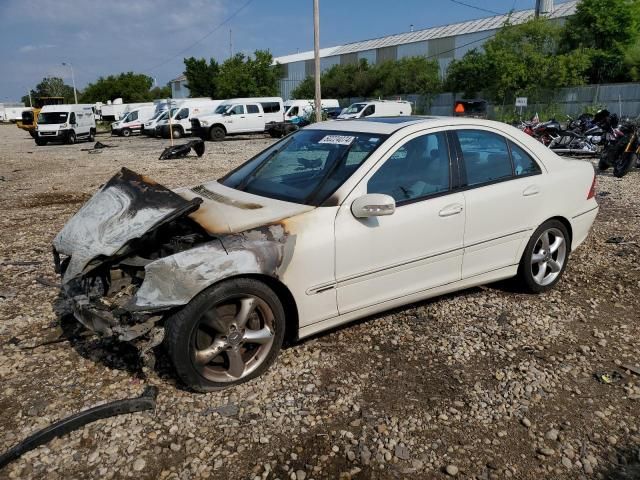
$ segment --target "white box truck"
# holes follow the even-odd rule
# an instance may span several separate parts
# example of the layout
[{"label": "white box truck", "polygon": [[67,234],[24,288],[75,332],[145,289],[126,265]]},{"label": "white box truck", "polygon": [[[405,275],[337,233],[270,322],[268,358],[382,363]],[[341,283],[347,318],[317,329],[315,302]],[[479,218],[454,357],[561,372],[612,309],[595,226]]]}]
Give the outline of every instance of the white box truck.
[{"label": "white box truck", "polygon": [[352,104],[342,113],[336,118],[341,119],[345,119],[371,117],[406,116],[412,115],[412,107],[410,102],[405,101],[373,100],[371,101],[357,102]]},{"label": "white box truck", "polygon": [[94,106],[87,104],[65,104],[61,105],[45,105],[39,113],[35,136],[35,141],[38,146],[46,145],[49,141],[57,141],[72,144],[81,139],[85,139],[92,142],[95,138],[96,128]]},{"label": "white box truck", "polygon": [[156,135],[165,138],[169,138],[171,128],[173,138],[179,138],[191,134],[191,119],[201,115],[212,114],[222,102],[222,100],[213,100],[187,99],[178,104],[176,108],[172,110],[171,116],[156,123]]},{"label": "white box truck", "polygon": [[114,135],[124,136],[128,137],[133,133],[141,133],[144,123],[152,118],[156,112],[156,107],[154,105],[141,107],[131,110],[120,120],[111,124],[111,134]]},{"label": "white box truck", "polygon": [[281,97],[258,97],[254,98],[239,98],[224,100],[211,115],[201,115],[191,120],[192,126],[192,133],[203,139],[221,140],[228,135],[256,133],[264,133],[266,124],[272,122],[282,122],[284,118],[284,103]]}]

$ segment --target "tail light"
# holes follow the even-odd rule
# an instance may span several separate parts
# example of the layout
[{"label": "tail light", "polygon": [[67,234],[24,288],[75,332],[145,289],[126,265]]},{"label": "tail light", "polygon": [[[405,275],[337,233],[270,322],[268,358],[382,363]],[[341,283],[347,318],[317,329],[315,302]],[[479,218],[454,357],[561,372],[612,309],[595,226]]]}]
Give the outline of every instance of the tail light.
[{"label": "tail light", "polygon": [[587,200],[594,198],[596,194],[596,176],[594,172],[594,175],[592,183],[590,189],[588,193]]}]

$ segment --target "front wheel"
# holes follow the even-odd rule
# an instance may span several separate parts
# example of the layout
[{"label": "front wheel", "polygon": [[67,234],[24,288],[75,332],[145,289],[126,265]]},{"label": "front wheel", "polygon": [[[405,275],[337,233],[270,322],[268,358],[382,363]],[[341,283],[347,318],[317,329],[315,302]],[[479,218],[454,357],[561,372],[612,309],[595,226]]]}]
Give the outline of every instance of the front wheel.
[{"label": "front wheel", "polygon": [[181,310],[166,319],[166,331],[165,342],[177,374],[182,381],[193,390],[201,392],[213,391],[245,382],[260,375],[268,369],[277,356],[283,342],[285,327],[285,316],[283,307],[277,295],[263,283],[253,279],[240,278],[221,282],[203,291]]},{"label": "front wheel", "polygon": [[559,220],[549,220],[541,225],[533,234],[524,251],[518,270],[518,277],[523,286],[529,291],[535,293],[540,293],[552,289],[560,279],[566,267],[570,251],[570,238],[566,227]]},{"label": "front wheel", "polygon": [[225,131],[222,127],[218,126],[213,126],[210,130],[209,136],[212,141],[219,141],[224,139],[225,135]]},{"label": "front wheel", "polygon": [[35,138],[35,142],[37,146],[43,146],[47,145],[47,140],[42,139],[36,136]]},{"label": "front wheel", "polygon": [[95,130],[91,129],[88,137],[88,141],[91,142],[95,141]]},{"label": "front wheel", "polygon": [[76,143],[77,137],[76,139],[76,135],[74,131],[69,131],[67,138],[67,144],[71,145]]},{"label": "front wheel", "polygon": [[180,139],[182,136],[182,131],[180,128],[176,127],[175,126],[172,130],[172,135],[173,139]]},{"label": "front wheel", "polygon": [[127,128],[126,128],[121,131],[121,135],[125,137],[129,137],[131,134],[131,130]]}]

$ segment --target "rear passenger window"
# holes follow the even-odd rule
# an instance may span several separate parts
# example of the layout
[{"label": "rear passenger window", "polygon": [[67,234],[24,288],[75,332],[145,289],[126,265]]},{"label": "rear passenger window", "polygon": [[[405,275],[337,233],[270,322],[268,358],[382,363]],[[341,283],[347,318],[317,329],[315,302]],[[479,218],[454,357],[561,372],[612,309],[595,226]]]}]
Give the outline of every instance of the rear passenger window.
[{"label": "rear passenger window", "polygon": [[466,172],[467,182],[469,186],[479,185],[493,182],[512,177],[512,167],[506,139],[499,135],[490,132],[478,130],[460,130],[456,132],[459,140]]},{"label": "rear passenger window", "polygon": [[261,102],[261,104],[263,108],[264,113],[275,113],[280,112],[280,103],[278,102]]},{"label": "rear passenger window", "polygon": [[259,109],[257,105],[252,104],[248,104],[247,107],[247,112],[248,114],[252,114],[259,113]]},{"label": "rear passenger window", "polygon": [[436,133],[418,137],[409,141],[399,148],[387,159],[385,163],[369,180],[367,186],[367,193],[380,193],[390,195],[398,202],[418,199],[449,190],[449,158],[447,141],[445,133]]},{"label": "rear passenger window", "polygon": [[540,174],[541,170],[538,164],[521,148],[516,145],[512,142],[509,142],[514,166],[514,172],[516,176],[523,176]]}]

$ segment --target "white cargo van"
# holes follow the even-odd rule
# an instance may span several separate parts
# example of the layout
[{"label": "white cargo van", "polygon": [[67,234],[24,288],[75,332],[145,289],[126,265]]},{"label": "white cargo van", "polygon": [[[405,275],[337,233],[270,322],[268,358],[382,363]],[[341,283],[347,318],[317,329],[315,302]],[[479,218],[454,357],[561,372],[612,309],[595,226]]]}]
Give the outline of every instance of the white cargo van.
[{"label": "white cargo van", "polygon": [[[285,121],[298,117],[305,117],[310,115],[315,110],[315,100],[303,99],[299,99],[297,100],[287,100],[284,104],[284,108],[285,112],[284,117]],[[335,99],[321,99],[321,105],[322,109],[335,108],[339,108],[339,102]]]},{"label": "white cargo van", "polygon": [[114,135],[124,136],[128,137],[133,133],[140,133],[145,122],[151,119],[155,115],[156,107],[152,105],[138,108],[130,111],[120,120],[111,124],[111,134]]},{"label": "white cargo van", "polygon": [[258,97],[256,98],[239,98],[226,100],[220,104],[213,114],[198,116],[192,119],[192,132],[203,139],[222,140],[226,135],[255,133],[264,133],[266,123],[275,122],[282,122],[284,118],[284,103],[281,97]]},{"label": "white cargo van", "polygon": [[141,133],[148,136],[155,137],[157,132],[156,128],[158,123],[168,119],[170,114],[172,115],[178,110],[175,107],[170,110],[157,111],[155,115],[151,119],[144,123],[142,128]]},{"label": "white cargo van", "polygon": [[191,134],[191,119],[199,115],[212,114],[222,102],[222,100],[205,100],[187,99],[178,104],[176,109],[172,109],[171,118],[167,117],[156,124],[156,136],[160,136],[166,138],[170,138],[170,127],[171,129],[173,138],[180,138],[183,136]]},{"label": "white cargo van", "polygon": [[341,119],[360,118],[369,117],[407,116],[412,114],[411,102],[406,101],[400,101],[372,100],[374,101],[357,102],[352,104],[342,113],[336,118]]},{"label": "white cargo van", "polygon": [[96,127],[94,106],[86,104],[67,104],[65,105],[47,105],[43,107],[38,116],[38,120],[35,135],[35,141],[37,145],[45,145],[50,141],[59,141],[71,144],[75,143],[79,139],[85,139],[92,142],[95,138]]}]

